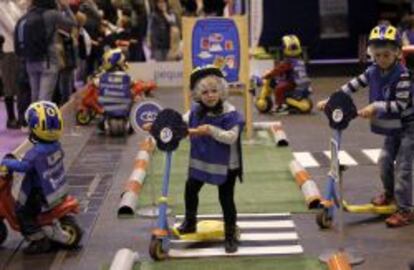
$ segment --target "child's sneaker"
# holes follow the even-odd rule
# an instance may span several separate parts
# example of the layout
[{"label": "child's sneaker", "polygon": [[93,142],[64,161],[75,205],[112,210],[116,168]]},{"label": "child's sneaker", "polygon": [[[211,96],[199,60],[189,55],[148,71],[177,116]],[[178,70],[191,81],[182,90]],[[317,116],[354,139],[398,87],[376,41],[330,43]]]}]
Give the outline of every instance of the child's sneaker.
[{"label": "child's sneaker", "polygon": [[410,224],[414,222],[414,212],[410,211],[399,210],[393,214],[385,220],[387,226],[393,228],[395,228],[405,226]]},{"label": "child's sneaker", "polygon": [[196,231],[196,220],[189,220],[185,219],[182,223],[177,229],[180,234],[184,234],[195,233]]},{"label": "child's sneaker", "polygon": [[382,193],[372,198],[371,203],[375,206],[385,206],[390,205],[395,203],[394,197],[386,195],[385,193]]},{"label": "child's sneaker", "polygon": [[276,107],[275,112],[275,113],[280,114],[289,114],[289,108],[287,104],[283,104],[281,105]]}]

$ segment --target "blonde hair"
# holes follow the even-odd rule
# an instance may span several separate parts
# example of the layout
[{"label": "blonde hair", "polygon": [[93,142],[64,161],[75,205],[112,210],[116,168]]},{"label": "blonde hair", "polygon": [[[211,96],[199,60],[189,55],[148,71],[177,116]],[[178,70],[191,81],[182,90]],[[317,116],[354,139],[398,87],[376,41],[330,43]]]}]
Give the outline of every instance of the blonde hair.
[{"label": "blonde hair", "polygon": [[204,90],[212,89],[216,89],[220,94],[220,99],[223,101],[227,99],[228,93],[228,85],[226,80],[225,79],[215,75],[209,75],[199,80],[195,85],[193,92],[193,98],[196,102],[201,100],[201,95]]}]

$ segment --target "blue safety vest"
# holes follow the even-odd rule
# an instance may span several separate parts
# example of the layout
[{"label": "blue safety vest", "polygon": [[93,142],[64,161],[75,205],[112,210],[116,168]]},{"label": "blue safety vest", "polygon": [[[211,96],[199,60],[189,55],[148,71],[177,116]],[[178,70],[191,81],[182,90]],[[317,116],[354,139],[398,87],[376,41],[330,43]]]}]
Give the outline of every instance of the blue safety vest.
[{"label": "blue safety vest", "polygon": [[115,72],[108,72],[104,73],[100,76],[98,85],[99,93],[98,102],[103,108],[105,116],[116,117],[127,117],[130,111],[132,103],[131,86],[131,80],[130,76],[126,73],[122,71],[117,71]]},{"label": "blue safety vest", "polygon": [[52,208],[56,205],[61,202],[68,192],[68,186],[66,182],[63,160],[64,156],[64,153],[59,142],[52,143],[37,143],[25,154],[23,161],[30,165],[28,171],[26,171],[18,198],[19,203],[24,205],[28,196],[33,188],[40,188],[44,194],[47,204],[45,210]]},{"label": "blue safety vest", "polygon": [[293,68],[291,73],[290,74],[288,79],[294,82],[295,84],[295,90],[306,90],[309,88],[310,84],[310,78],[309,78],[307,73],[305,64],[303,60],[302,59],[294,58],[286,58],[286,62],[287,61],[291,64]]},{"label": "blue safety vest", "polygon": [[[396,87],[402,74],[409,72],[398,62],[387,74],[383,75],[378,65],[374,64],[367,68],[366,73],[369,89],[369,99],[370,103],[377,101],[396,101]],[[375,116],[371,121],[371,129],[373,133],[384,135],[394,135],[400,132],[402,126],[400,113],[382,112],[377,112]]]},{"label": "blue safety vest", "polygon": [[[230,152],[230,145],[222,143],[214,139],[210,136],[191,137],[190,163],[189,170],[189,176],[198,180],[216,185],[221,185],[226,181],[229,168]],[[194,105],[191,111],[189,119],[189,127],[194,128],[200,125],[209,124],[224,130],[229,130],[238,124],[240,127],[240,132],[241,132],[244,122],[242,115],[235,110],[215,116],[206,115],[201,119],[196,115],[200,105]],[[241,151],[239,146],[238,148],[240,158],[241,156]],[[237,142],[240,143],[240,138]]]}]

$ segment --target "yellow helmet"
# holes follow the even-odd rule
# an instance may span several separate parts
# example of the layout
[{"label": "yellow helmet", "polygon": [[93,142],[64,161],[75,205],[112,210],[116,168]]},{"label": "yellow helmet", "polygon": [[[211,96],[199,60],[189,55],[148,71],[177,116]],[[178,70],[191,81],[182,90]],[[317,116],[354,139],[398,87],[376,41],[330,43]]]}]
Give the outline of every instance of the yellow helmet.
[{"label": "yellow helmet", "polygon": [[52,102],[46,101],[39,101],[31,104],[28,108],[25,113],[25,118],[27,122],[32,135],[34,135],[36,139],[38,139],[49,142],[58,141],[61,135],[63,128],[63,122],[61,113],[57,105]]},{"label": "yellow helmet", "polygon": [[118,68],[125,69],[127,66],[125,60],[125,56],[120,48],[115,48],[117,49],[111,49],[104,53],[103,57],[102,66],[103,71],[107,71],[115,67],[120,67]]},{"label": "yellow helmet", "polygon": [[371,30],[369,37],[368,44],[370,45],[374,44],[375,45],[380,45],[391,44],[395,46],[400,47],[401,45],[401,37],[398,31],[394,26],[382,24],[375,27]]},{"label": "yellow helmet", "polygon": [[282,37],[282,47],[283,53],[285,56],[292,57],[299,57],[302,52],[302,50],[299,38],[295,35],[286,35]]}]

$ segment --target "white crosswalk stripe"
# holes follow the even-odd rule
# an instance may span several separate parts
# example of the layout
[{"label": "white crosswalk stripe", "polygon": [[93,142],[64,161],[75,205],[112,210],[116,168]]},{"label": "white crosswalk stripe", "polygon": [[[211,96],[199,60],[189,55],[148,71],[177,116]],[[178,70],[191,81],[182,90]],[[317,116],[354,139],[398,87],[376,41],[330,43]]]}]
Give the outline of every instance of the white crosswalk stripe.
[{"label": "white crosswalk stripe", "polygon": [[[341,164],[349,166],[354,166],[358,164],[346,151],[342,150],[340,151],[338,156]],[[324,153],[330,160],[331,156],[331,152],[329,151],[324,151]]]},{"label": "white crosswalk stripe", "polygon": [[303,167],[319,167],[320,165],[312,155],[310,152],[294,152],[293,154],[295,159],[299,161]]},{"label": "white crosswalk stripe", "polygon": [[[289,213],[277,213],[273,214],[238,214],[238,219],[237,224],[241,232],[240,237],[239,248],[237,252],[231,254],[225,253],[223,241],[203,242],[199,242],[192,240],[170,240],[171,247],[168,254],[171,257],[183,258],[198,257],[225,256],[235,256],[290,255],[303,253],[303,249],[299,242],[299,237],[295,229],[295,225]],[[208,219],[222,219],[222,215],[199,215],[197,220]],[[183,216],[177,216],[177,221],[182,221]],[[178,226],[179,222],[173,226]]]},{"label": "white crosswalk stripe", "polygon": [[[366,165],[373,165],[377,164],[381,149],[372,148],[374,149],[363,149],[358,151],[359,155],[355,156],[351,155],[348,151],[342,149],[339,153],[339,159],[341,164],[349,166],[355,166],[363,164]],[[319,152],[293,152],[294,158],[305,168],[311,168],[329,166],[330,155],[330,151],[323,151]],[[352,152],[355,154],[356,151]]]},{"label": "white crosswalk stripe", "polygon": [[363,149],[362,151],[372,162],[377,163],[380,155],[381,149]]}]

